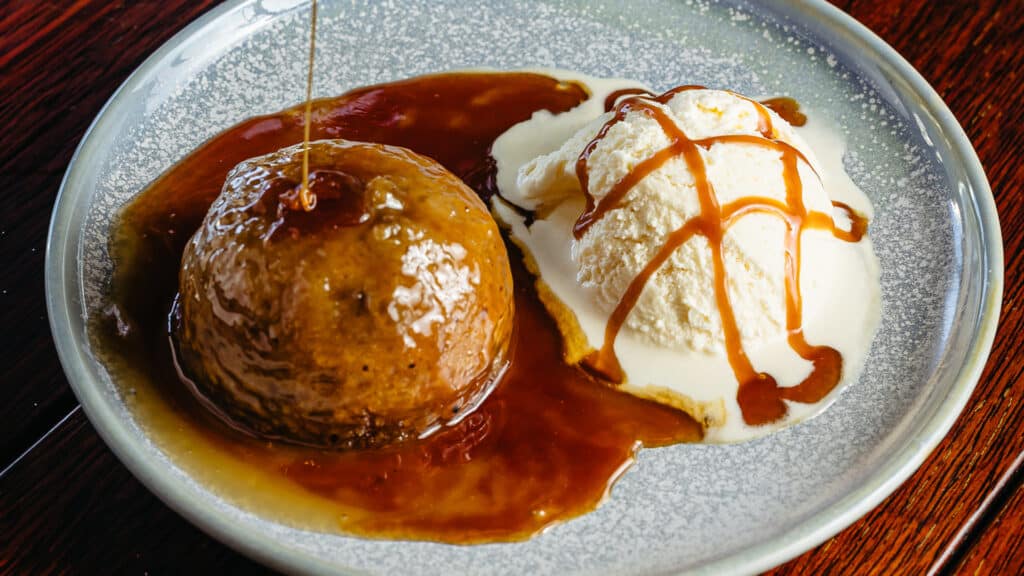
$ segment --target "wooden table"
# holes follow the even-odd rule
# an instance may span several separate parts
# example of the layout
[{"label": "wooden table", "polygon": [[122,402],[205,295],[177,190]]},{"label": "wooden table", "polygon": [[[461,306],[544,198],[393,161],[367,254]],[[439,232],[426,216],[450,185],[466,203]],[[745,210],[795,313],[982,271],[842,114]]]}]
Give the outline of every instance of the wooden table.
[{"label": "wooden table", "polygon": [[[61,178],[78,141],[105,101],[139,63],[173,34],[215,4],[214,0],[0,0],[0,198],[0,327],[4,331],[0,348],[0,571],[7,573],[129,573],[266,572],[197,530],[153,497],[111,454],[82,414],[59,365],[46,318],[43,279],[44,251],[49,218]],[[873,572],[922,574],[928,571],[997,574],[1024,574],[1024,367],[1022,317],[1024,214],[1024,1],[839,0],[835,3],[882,36],[919,69],[945,99],[972,140],[987,171],[998,204],[1006,250],[1006,284],[1001,321],[991,359],[970,402],[945,440],[902,487],[866,516],[819,547],[774,570],[776,574]]]}]

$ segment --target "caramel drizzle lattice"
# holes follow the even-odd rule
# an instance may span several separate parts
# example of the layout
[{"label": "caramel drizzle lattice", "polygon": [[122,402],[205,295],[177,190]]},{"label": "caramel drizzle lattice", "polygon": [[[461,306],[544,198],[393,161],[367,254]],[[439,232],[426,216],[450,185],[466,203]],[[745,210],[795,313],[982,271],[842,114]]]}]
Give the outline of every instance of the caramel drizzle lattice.
[{"label": "caramel drizzle lattice", "polygon": [[[701,209],[699,214],[668,235],[655,255],[629,284],[607,322],[602,346],[583,360],[583,367],[603,378],[620,384],[625,378],[614,350],[615,339],[650,278],[661,268],[674,251],[696,235],[703,235],[711,245],[716,303],[721,319],[728,361],[739,383],[737,399],[747,425],[767,424],[784,417],[787,410],[783,399],[812,404],[825,397],[838,383],[842,369],[842,357],[834,348],[809,344],[803,335],[800,278],[801,234],[806,229],[824,229],[846,242],[858,242],[867,230],[867,220],[845,204],[834,202],[834,206],[846,212],[852,223],[850,231],[837,228],[830,214],[807,210],[803,201],[803,188],[798,169],[800,159],[811,165],[801,152],[789,144],[776,138],[771,116],[762,104],[740,96],[755,106],[759,116],[758,135],[724,135],[693,140],[688,137],[661,107],[680,92],[703,88],[698,86],[680,86],[657,96],[639,89],[629,89],[611,94],[605,107],[614,113],[579,155],[575,168],[587,205],[573,226],[573,234],[578,240],[597,222],[620,204],[629,191],[644,178],[673,158],[682,158],[693,175]],[[773,376],[755,370],[743,348],[740,333],[728,295],[722,240],[729,227],[744,216],[753,213],[765,213],[778,217],[786,223],[785,252],[785,294],[788,343],[795,352],[814,365],[811,374],[796,386],[779,388]],[[765,197],[749,196],[721,206],[708,178],[700,150],[727,143],[760,146],[778,152],[781,157],[786,193],[785,202]],[[632,112],[646,114],[657,122],[669,140],[669,144],[638,164],[612,186],[598,202],[589,190],[588,163],[590,157],[613,126]]]}]

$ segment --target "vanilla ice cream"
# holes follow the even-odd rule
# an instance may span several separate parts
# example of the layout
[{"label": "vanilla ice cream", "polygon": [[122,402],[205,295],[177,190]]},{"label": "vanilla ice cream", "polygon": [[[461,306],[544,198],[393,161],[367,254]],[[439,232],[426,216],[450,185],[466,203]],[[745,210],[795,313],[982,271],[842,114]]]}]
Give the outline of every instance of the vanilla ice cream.
[{"label": "vanilla ice cream", "polygon": [[[615,309],[626,314],[610,342],[627,391],[682,407],[706,423],[708,441],[733,441],[757,436],[812,415],[834,398],[834,389],[822,399],[805,393],[814,358],[807,350],[831,348],[841,356],[842,383],[855,378],[869,347],[879,316],[878,266],[867,236],[851,238],[849,214],[872,215],[869,201],[842,172],[840,140],[824,121],[814,118],[800,130],[752,100],[721,90],[685,89],[661,98],[624,96],[615,112],[604,112],[604,98],[617,90],[638,88],[636,82],[597,80],[572,74],[568,79],[586,83],[593,96],[578,108],[555,117],[544,111],[505,133],[493,146],[501,198],[495,200],[495,211],[525,251],[541,288],[540,293],[566,338],[566,359],[577,363],[604,345]],[[780,415],[757,421],[737,398],[743,373],[769,374],[780,388]],[[798,274],[787,275],[787,248],[799,260]],[[787,222],[804,230],[791,236]],[[789,334],[793,326],[802,331],[795,341]],[[533,212],[529,220],[511,206]],[[628,303],[630,285],[639,293]],[[787,280],[799,285],[787,291]]]}]

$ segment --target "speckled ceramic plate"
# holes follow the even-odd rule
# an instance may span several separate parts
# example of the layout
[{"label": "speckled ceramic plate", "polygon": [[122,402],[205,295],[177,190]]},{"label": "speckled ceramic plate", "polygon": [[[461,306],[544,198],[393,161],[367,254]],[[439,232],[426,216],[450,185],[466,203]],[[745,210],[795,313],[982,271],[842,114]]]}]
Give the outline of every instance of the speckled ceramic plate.
[{"label": "speckled ceramic plate", "polygon": [[788,430],[740,446],[683,445],[644,451],[598,511],[558,526],[525,543],[464,546],[367,540],[305,532],[273,524],[225,502],[191,479],[150,442],[91,353],[85,328],[111,271],[105,242],[112,213],[150,180],[208,137],[247,116],[277,110],[302,100],[309,7],[294,0],[240,0],[222,4],[173,38],[134,73],[96,119],[70,166],[53,216],[46,273],[50,318],[63,366],[91,422],[129,469],[168,504],[203,529],[247,555],[286,571],[316,573],[525,574],[644,574],[674,572],[743,573],[768,568],[818,544],[875,506],[919,465],[963,409],[982,368],[994,334],[1002,285],[1002,245],[994,204],[982,169],[964,133],[938,96],[906,62],[866,29],[824,2],[814,0],[730,2],[648,0],[597,5],[581,2],[322,1],[315,92],[326,97],[357,86],[426,73],[483,66],[504,69],[541,66],[575,69],[595,75],[636,78],[656,88],[695,83],[757,95],[788,94],[844,127],[848,144],[847,169],[874,202],[873,240],[882,266],[883,320],[865,371],[823,415]]}]

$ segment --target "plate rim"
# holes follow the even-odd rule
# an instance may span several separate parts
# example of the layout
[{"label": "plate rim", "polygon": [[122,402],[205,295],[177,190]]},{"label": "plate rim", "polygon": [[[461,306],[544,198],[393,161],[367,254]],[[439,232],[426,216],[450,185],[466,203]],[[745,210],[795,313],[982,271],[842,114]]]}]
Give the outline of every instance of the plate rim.
[{"label": "plate rim", "polygon": [[[792,528],[754,546],[710,562],[693,570],[698,573],[757,573],[790,560],[838,533],[875,507],[915,472],[949,431],[967,403],[983,371],[995,337],[1002,300],[1004,276],[1003,242],[994,197],[978,156],[964,130],[933,87],[899,53],[859,21],[823,0],[774,0],[769,3],[778,12],[796,11],[823,29],[841,33],[851,48],[861,48],[871,62],[880,65],[908,84],[930,116],[928,121],[950,137],[949,150],[961,160],[983,244],[980,255],[985,272],[977,325],[965,357],[947,397],[924,424],[917,442],[902,446],[870,474],[866,482]],[[229,14],[260,0],[230,0],[214,7],[180,30],[143,61],[109,98],[82,137],[70,161],[56,197],[48,231],[45,261],[46,303],[51,332],[63,370],[88,419],[115,455],[149,491],[196,527],[239,552],[270,567],[287,572],[297,570],[319,574],[360,574],[364,572],[325,561],[257,531],[235,531],[235,525],[198,501],[188,499],[171,476],[158,474],[142,444],[101,395],[99,383],[89,375],[87,364],[95,361],[88,352],[87,335],[73,331],[73,303],[85,301],[82,285],[76,294],[65,290],[70,275],[80,280],[82,252],[71,250],[82,230],[68,224],[75,207],[68,188],[78,179],[97,139],[112,129],[109,112],[125,100],[168,55],[200,36],[203,30]],[[298,0],[289,10],[305,3]]]}]

